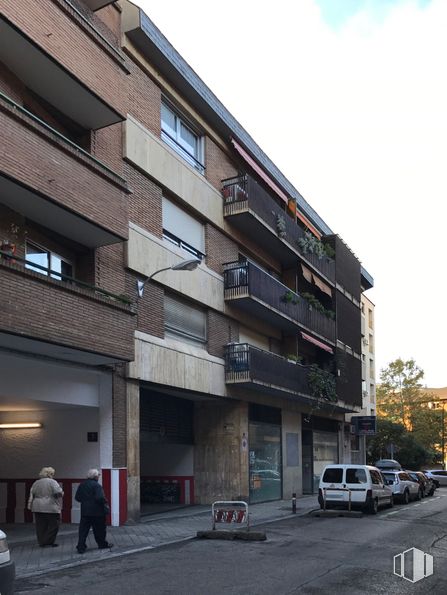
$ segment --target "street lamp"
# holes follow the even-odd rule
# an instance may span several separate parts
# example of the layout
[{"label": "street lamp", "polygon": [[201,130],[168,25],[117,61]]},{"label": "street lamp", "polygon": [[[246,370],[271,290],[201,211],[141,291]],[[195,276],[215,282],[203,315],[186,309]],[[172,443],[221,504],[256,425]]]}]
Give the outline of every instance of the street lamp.
[{"label": "street lamp", "polygon": [[158,270],[153,273],[143,281],[137,279],[137,286],[138,296],[140,299],[143,295],[145,284],[150,280],[156,275],[167,270],[184,271],[184,270],[189,271],[195,270],[201,261],[197,259],[188,259],[182,261],[175,265],[163,268]]}]

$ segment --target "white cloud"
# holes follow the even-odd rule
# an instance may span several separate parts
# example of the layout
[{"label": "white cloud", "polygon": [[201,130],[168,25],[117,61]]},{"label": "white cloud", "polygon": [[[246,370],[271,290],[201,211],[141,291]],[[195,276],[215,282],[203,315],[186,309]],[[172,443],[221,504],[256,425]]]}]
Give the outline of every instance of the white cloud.
[{"label": "white cloud", "polygon": [[433,386],[447,385],[444,358],[438,339],[447,335],[446,317],[442,314],[442,298],[447,292],[447,283],[443,274],[445,202],[447,193],[445,170],[447,127],[447,83],[444,63],[447,52],[447,1],[434,0],[422,10],[416,1],[400,2],[379,22],[366,8],[335,31],[322,21],[318,7],[313,0],[244,1],[227,0],[217,15],[204,0],[152,2],[140,0],[139,4],[207,84],[326,221],[349,244],[375,278],[376,286],[369,294],[376,304],[376,342],[378,369],[397,357],[414,357],[426,373],[426,382]]}]

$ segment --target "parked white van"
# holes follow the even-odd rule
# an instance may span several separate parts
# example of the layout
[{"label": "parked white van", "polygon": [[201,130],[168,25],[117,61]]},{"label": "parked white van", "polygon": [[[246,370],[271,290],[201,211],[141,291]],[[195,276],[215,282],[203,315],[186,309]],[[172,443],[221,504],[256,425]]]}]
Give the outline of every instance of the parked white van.
[{"label": "parked white van", "polygon": [[346,464],[333,464],[325,467],[320,479],[318,500],[321,508],[341,507],[348,508],[350,499],[352,508],[365,510],[375,515],[381,506],[393,507],[393,492],[387,485],[380,471],[375,467],[366,465]]}]

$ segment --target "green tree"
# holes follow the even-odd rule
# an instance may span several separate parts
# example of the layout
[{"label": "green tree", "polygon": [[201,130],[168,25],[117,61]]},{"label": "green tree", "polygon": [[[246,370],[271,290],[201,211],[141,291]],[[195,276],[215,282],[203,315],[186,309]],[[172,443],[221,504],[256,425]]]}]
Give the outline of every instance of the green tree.
[{"label": "green tree", "polygon": [[423,371],[412,358],[405,361],[399,358],[389,364],[380,374],[381,383],[377,388],[377,408],[378,416],[392,422],[401,424],[407,431],[412,433],[414,439],[429,453],[435,453],[440,449],[442,428],[441,411],[431,407],[430,401],[436,397],[422,390]]},{"label": "green tree", "polygon": [[411,359],[405,361],[399,358],[389,364],[387,368],[381,370],[380,378],[381,382],[377,389],[377,406],[379,414],[396,423],[400,423],[409,430],[411,430],[411,413],[414,403],[421,400],[421,381],[424,375],[423,370],[417,366],[415,360]]},{"label": "green tree", "polygon": [[433,461],[435,453],[420,443],[412,432],[408,432],[405,427],[401,424],[393,422],[384,418],[377,419],[377,434],[367,439],[368,463],[373,464],[379,459],[386,458],[390,458],[392,444],[394,449],[394,458],[397,459],[404,468],[417,470]]}]

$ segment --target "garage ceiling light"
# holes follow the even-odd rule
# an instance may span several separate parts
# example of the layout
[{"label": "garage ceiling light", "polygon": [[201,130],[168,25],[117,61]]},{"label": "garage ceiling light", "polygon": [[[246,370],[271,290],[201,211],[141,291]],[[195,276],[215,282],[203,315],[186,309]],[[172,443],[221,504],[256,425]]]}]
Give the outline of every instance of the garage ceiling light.
[{"label": "garage ceiling light", "polygon": [[37,428],[41,428],[42,424],[39,422],[24,422],[20,423],[0,423],[0,429],[22,429]]}]

